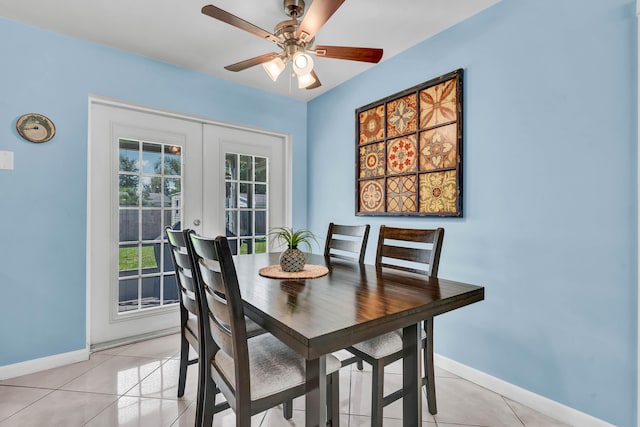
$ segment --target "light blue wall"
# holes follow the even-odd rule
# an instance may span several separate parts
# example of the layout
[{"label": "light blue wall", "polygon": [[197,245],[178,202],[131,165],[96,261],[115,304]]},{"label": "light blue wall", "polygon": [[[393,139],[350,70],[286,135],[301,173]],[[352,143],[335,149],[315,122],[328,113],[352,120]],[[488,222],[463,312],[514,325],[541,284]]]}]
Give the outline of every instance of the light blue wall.
[{"label": "light blue wall", "polygon": [[[372,263],[380,224],[413,227],[443,226],[446,230],[439,276],[486,286],[486,301],[436,318],[435,344],[437,353],[622,427],[636,425],[637,256],[636,47],[635,1],[629,0],[586,1],[580,0],[504,0],[499,4],[382,64],[308,103],[308,148],[309,227],[324,236],[328,222],[372,224],[367,261]],[[358,217],[354,216],[355,109],[460,67],[464,69],[464,219]]]},{"label": "light blue wall", "polygon": [[[293,170],[294,226],[303,226],[306,222],[306,104],[113,49],[35,28],[0,18],[0,149],[15,152],[15,171],[0,171],[0,223],[3,227],[0,248],[0,366],[85,348],[85,306],[86,208],[88,95],[95,94],[174,111],[288,133],[292,136],[294,165]],[[38,112],[50,117],[57,125],[56,139],[44,144],[31,144],[21,139],[14,128],[16,119],[26,112]]]}]

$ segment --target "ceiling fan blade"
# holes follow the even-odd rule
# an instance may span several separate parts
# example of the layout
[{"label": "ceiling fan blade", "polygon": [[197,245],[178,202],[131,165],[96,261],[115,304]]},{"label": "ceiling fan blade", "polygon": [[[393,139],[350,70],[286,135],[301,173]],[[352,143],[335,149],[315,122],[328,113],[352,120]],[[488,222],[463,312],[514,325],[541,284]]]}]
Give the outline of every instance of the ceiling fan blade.
[{"label": "ceiling fan blade", "polygon": [[201,12],[206,15],[231,25],[255,35],[264,39],[267,39],[279,45],[280,41],[276,36],[261,28],[230,13],[213,5],[207,5],[202,8]]},{"label": "ceiling fan blade", "polygon": [[296,36],[304,42],[310,41],[318,31],[344,2],[346,0],[314,0],[305,15],[296,32]]},{"label": "ceiling fan blade", "polygon": [[305,88],[308,90],[317,88],[321,86],[321,83],[316,73],[312,70],[311,72],[312,76],[316,79],[315,82]]},{"label": "ceiling fan blade", "polygon": [[378,63],[383,55],[383,49],[373,48],[352,47],[338,46],[316,46],[315,51],[316,56],[323,57],[347,60],[360,61],[365,62]]},{"label": "ceiling fan blade", "polygon": [[269,61],[277,57],[279,55],[275,53],[268,53],[249,59],[233,64],[223,67],[227,70],[237,72]]}]

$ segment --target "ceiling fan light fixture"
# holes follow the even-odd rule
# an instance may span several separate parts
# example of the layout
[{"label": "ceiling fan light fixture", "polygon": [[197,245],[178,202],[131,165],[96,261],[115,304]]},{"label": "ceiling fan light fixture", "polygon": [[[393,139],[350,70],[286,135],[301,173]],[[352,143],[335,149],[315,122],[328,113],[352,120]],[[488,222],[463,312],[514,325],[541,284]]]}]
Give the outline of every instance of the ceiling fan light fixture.
[{"label": "ceiling fan light fixture", "polygon": [[303,52],[297,52],[292,56],[293,69],[298,77],[304,76],[308,74],[312,71],[313,67],[313,61],[311,57],[307,54]]},{"label": "ceiling fan light fixture", "polygon": [[265,71],[271,79],[275,82],[279,76],[285,68],[285,61],[279,56],[269,61],[262,64]]},{"label": "ceiling fan light fixture", "polygon": [[301,88],[306,88],[316,82],[316,78],[311,74],[313,73],[306,73],[308,74],[298,75],[298,88],[303,89]]}]

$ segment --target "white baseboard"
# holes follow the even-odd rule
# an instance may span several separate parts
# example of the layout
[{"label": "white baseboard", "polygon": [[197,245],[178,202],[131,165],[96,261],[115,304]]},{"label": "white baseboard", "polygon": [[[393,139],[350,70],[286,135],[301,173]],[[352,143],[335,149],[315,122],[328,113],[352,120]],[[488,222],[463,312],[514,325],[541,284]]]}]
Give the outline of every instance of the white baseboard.
[{"label": "white baseboard", "polygon": [[163,330],[99,344],[79,350],[26,361],[10,365],[0,366],[0,380],[26,375],[53,368],[88,360],[91,352],[102,350],[126,344],[130,344],[144,340],[155,338],[180,332],[178,327]]},{"label": "white baseboard", "polygon": [[45,357],[26,361],[10,365],[0,366],[0,380],[17,377],[69,364],[89,360],[89,348],[84,348],[84,349]]},{"label": "white baseboard", "polygon": [[438,354],[434,354],[434,364],[465,379],[497,393],[512,400],[522,404],[548,416],[564,423],[575,426],[610,427],[615,427],[614,425],[570,407],[537,394],[475,369]]},{"label": "white baseboard", "polygon": [[101,343],[91,344],[90,348],[91,352],[100,351],[124,345],[136,343],[142,341],[174,334],[180,333],[180,326],[174,327],[133,336],[118,339]]}]

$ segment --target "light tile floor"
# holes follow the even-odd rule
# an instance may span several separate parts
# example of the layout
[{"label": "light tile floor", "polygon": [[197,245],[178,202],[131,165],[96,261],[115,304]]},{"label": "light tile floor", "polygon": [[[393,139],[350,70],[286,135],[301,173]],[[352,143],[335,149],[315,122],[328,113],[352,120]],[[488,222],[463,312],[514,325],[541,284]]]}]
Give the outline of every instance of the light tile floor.
[{"label": "light tile floor", "polygon": [[[90,360],[21,377],[0,381],[0,427],[57,426],[65,427],[82,426],[98,427],[125,426],[159,427],[164,426],[192,426],[194,421],[197,367],[189,367],[185,396],[177,399],[177,390],[179,338],[177,334],[102,351],[92,354]],[[423,394],[423,427],[485,426],[496,427],[552,427],[565,425],[535,411],[436,367],[438,414],[433,416],[426,411],[426,399]],[[365,363],[365,371],[358,371],[354,364],[340,371],[341,425],[345,427],[370,427],[370,412],[371,372]],[[294,400],[293,420],[285,420],[282,416],[282,408],[278,407],[254,416],[252,426],[269,427],[304,426],[304,398]],[[384,409],[384,427],[402,426],[402,413],[401,400]],[[397,363],[388,367],[385,373],[385,388],[394,389],[401,384],[401,365]],[[214,427],[234,426],[235,416],[230,409],[214,416]]]}]

